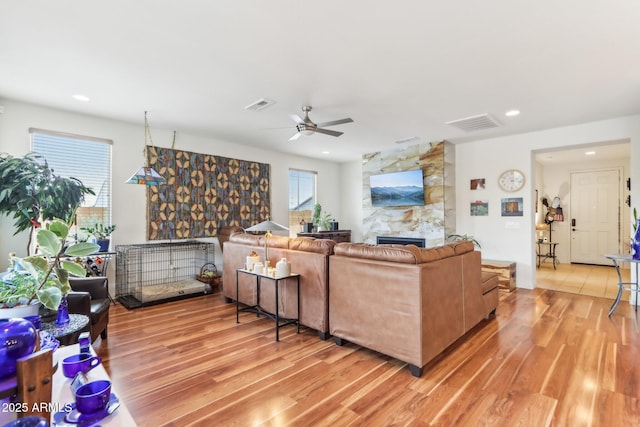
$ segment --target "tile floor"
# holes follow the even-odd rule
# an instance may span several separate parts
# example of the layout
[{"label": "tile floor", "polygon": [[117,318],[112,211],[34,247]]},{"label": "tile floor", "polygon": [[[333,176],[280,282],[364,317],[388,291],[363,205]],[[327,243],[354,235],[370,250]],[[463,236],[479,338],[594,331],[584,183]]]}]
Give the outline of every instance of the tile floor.
[{"label": "tile floor", "polygon": [[[537,287],[541,288],[585,295],[615,299],[618,291],[618,278],[614,267],[593,265],[577,264],[558,264],[555,271],[550,261],[544,263],[536,270],[537,278]],[[622,276],[624,281],[630,281],[630,270],[627,268],[621,270]],[[624,290],[622,300],[628,302],[630,292]]]}]

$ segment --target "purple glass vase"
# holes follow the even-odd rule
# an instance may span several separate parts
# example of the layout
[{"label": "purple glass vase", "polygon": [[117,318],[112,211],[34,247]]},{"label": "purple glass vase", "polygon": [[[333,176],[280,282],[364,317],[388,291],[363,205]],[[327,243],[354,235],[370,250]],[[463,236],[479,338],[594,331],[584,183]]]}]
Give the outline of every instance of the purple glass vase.
[{"label": "purple glass vase", "polygon": [[66,295],[63,295],[61,301],[60,305],[58,309],[55,324],[59,326],[63,326],[69,323],[70,320],[67,303],[67,299]]},{"label": "purple glass vase", "polygon": [[637,222],[635,232],[631,240],[631,246],[632,258],[637,260],[640,259],[640,218]]},{"label": "purple glass vase", "polygon": [[30,354],[34,351],[36,343],[36,330],[31,322],[20,318],[13,318],[9,319],[0,319],[0,377],[10,376],[16,372],[16,360]]}]

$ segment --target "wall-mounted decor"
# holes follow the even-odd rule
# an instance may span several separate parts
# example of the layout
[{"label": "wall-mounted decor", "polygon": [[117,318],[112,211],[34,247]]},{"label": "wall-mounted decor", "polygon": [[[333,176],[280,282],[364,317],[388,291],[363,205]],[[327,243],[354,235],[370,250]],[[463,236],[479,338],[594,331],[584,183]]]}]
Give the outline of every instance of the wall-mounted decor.
[{"label": "wall-mounted decor", "polygon": [[501,189],[508,192],[514,192],[519,190],[523,188],[525,183],[525,178],[524,174],[520,171],[516,169],[511,169],[503,172],[500,176],[498,182]]},{"label": "wall-mounted decor", "polygon": [[501,216],[523,216],[523,197],[517,198],[503,198],[501,201]]},{"label": "wall-mounted decor", "polygon": [[485,178],[481,178],[479,179],[471,179],[470,182],[470,189],[473,190],[483,190],[486,188],[485,185]]},{"label": "wall-mounted decor", "polygon": [[268,219],[270,215],[270,166],[266,164],[166,148],[147,146],[147,163],[166,179],[166,185],[148,187],[147,200],[147,240],[187,239],[217,236],[218,230],[224,225],[235,225],[246,228]]},{"label": "wall-mounted decor", "polygon": [[470,203],[470,216],[488,216],[489,208],[489,204],[488,200],[475,200]]}]

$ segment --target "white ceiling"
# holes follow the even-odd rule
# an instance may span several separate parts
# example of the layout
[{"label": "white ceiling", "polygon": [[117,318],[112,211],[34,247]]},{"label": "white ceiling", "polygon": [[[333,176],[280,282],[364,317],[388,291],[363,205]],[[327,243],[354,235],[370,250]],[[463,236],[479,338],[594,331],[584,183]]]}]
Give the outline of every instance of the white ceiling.
[{"label": "white ceiling", "polygon": [[[0,96],[140,124],[147,109],[152,127],[199,135],[337,161],[357,160],[362,154],[395,146],[394,141],[415,137],[423,141],[447,140],[458,143],[640,113],[640,2],[631,0],[485,1],[327,1],[311,3],[294,0],[195,1],[117,0],[107,2],[33,0],[4,2],[0,6]],[[288,143],[295,130],[289,115],[299,113],[305,103],[314,106],[310,116],[316,123],[349,117],[355,122],[330,128],[345,132],[338,138],[318,134]],[[449,121],[488,113],[501,123],[501,127],[468,133],[444,124]],[[257,113],[243,107],[265,96],[278,103]],[[91,102],[78,102],[70,96],[78,93],[90,96]],[[522,111],[520,116],[508,118],[503,114],[513,107]]]}]

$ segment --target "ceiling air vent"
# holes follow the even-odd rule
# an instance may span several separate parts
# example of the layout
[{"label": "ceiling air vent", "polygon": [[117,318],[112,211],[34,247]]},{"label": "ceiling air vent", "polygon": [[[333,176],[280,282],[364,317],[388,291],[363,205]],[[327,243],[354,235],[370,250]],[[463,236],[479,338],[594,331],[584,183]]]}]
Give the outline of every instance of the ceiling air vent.
[{"label": "ceiling air vent", "polygon": [[500,123],[488,114],[479,115],[470,117],[447,122],[445,124],[450,125],[466,132],[470,132],[499,127]]},{"label": "ceiling air vent", "polygon": [[263,98],[253,103],[246,106],[245,105],[245,109],[249,110],[258,111],[266,108],[275,104],[276,102],[273,100],[267,98]]}]

